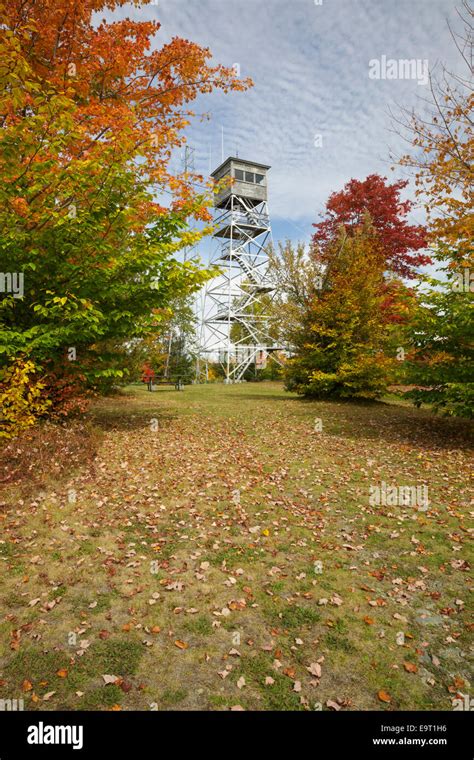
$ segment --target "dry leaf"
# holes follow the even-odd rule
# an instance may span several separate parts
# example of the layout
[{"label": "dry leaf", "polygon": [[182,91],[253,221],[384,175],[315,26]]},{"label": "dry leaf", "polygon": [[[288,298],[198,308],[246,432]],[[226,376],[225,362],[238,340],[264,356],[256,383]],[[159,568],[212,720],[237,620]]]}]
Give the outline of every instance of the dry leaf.
[{"label": "dry leaf", "polygon": [[102,675],[103,680],[106,685],[111,684],[115,684],[118,680],[117,676],[105,674],[106,675]]},{"label": "dry leaf", "polygon": [[305,669],[312,675],[318,678],[322,677],[321,676],[321,667],[319,663],[312,663]]}]

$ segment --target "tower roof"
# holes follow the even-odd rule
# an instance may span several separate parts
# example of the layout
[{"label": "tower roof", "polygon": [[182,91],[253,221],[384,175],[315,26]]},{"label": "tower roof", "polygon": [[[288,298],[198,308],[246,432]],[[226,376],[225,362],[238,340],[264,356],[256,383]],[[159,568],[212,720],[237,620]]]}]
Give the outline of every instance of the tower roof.
[{"label": "tower roof", "polygon": [[229,163],[233,162],[237,162],[241,164],[245,164],[249,166],[253,166],[263,168],[261,169],[267,170],[271,168],[270,166],[258,162],[246,160],[239,157],[230,156],[223,162],[212,172],[210,176],[214,177],[218,173],[219,173],[224,166]]}]

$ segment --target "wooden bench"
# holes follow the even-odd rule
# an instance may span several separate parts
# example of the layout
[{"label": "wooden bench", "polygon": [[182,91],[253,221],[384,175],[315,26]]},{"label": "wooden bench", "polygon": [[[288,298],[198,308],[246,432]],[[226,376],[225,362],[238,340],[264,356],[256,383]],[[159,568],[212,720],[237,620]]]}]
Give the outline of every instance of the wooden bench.
[{"label": "wooden bench", "polygon": [[152,381],[150,380],[147,384],[148,390],[153,392],[154,386],[166,385],[170,386],[174,386],[175,390],[179,391],[184,390],[184,383],[181,378],[177,378],[179,379],[175,380],[161,379]]}]

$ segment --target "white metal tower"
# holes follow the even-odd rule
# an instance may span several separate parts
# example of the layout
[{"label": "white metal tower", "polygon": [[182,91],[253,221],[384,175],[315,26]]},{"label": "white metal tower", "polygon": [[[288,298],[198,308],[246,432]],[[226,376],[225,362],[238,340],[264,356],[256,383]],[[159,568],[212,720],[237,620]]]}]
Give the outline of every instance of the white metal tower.
[{"label": "white metal tower", "polygon": [[250,364],[262,365],[268,356],[281,349],[271,337],[269,319],[262,296],[274,290],[267,276],[268,258],[266,250],[272,239],[267,200],[267,174],[269,166],[229,156],[211,175],[216,183],[215,208],[215,233],[216,249],[209,262],[220,267],[222,274],[208,283],[204,291],[201,325],[201,353],[212,360],[219,360],[224,367],[227,382],[239,382]]}]

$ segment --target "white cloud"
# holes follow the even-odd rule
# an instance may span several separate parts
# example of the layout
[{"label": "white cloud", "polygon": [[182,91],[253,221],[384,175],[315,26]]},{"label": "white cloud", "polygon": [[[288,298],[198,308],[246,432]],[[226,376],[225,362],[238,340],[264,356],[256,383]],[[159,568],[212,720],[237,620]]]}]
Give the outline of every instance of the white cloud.
[{"label": "white cloud", "polygon": [[[230,65],[239,62],[242,76],[252,76],[255,87],[246,93],[214,94],[198,100],[196,110],[212,112],[211,122],[195,122],[188,131],[189,142],[196,148],[197,170],[207,173],[211,146],[213,167],[221,161],[220,133],[224,125],[226,155],[235,154],[271,164],[270,185],[270,209],[279,229],[285,231],[284,219],[288,220],[287,237],[298,238],[297,229],[308,231],[330,192],[337,190],[352,177],[362,178],[375,171],[391,177],[388,145],[403,150],[395,135],[389,133],[388,107],[416,104],[424,89],[413,80],[377,81],[368,78],[369,60],[380,57],[428,59],[431,68],[440,58],[455,66],[455,54],[445,17],[455,18],[455,0],[400,0],[394,3],[377,0],[323,0],[323,6],[315,5],[314,0],[159,0],[158,6],[144,6],[139,9],[125,8],[117,15],[157,19],[163,24],[156,41],[157,46],[174,36],[182,36],[210,48],[216,61]],[[314,147],[315,134],[322,134],[322,148]]]}]

